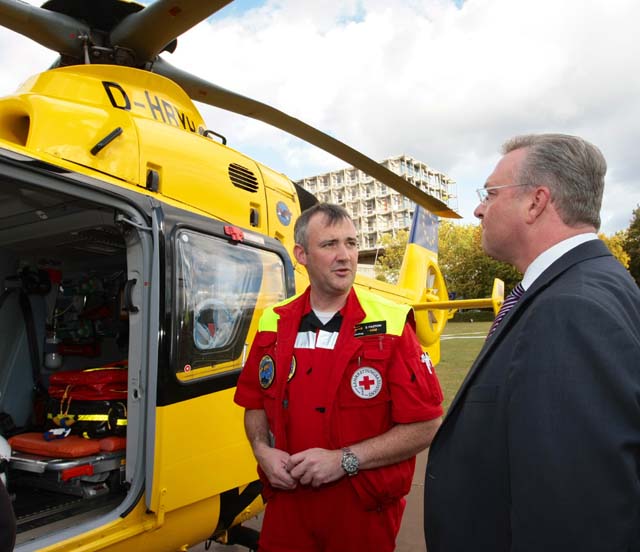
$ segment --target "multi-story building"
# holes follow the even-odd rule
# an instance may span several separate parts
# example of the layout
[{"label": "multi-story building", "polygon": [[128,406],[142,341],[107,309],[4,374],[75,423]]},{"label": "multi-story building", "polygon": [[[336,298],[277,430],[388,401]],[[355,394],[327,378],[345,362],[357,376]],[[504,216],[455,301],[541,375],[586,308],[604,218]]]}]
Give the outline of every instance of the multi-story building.
[{"label": "multi-story building", "polygon": [[[317,197],[319,201],[335,203],[344,206],[353,218],[358,234],[361,256],[366,258],[375,252],[381,235],[385,233],[395,233],[400,230],[409,230],[415,206],[415,203],[359,170],[351,167],[301,179],[297,183]],[[457,198],[454,181],[446,175],[407,155],[403,155],[383,160],[381,164],[429,194],[445,202],[450,208],[457,209]]]}]

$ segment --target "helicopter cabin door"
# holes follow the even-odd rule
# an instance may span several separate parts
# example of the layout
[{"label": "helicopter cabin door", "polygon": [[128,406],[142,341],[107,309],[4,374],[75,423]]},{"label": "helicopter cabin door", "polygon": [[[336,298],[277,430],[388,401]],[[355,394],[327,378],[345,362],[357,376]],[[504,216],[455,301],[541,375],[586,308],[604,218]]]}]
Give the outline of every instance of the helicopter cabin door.
[{"label": "helicopter cabin door", "polygon": [[200,512],[208,520],[203,529],[203,540],[238,516],[237,504],[251,502],[259,496],[259,489],[254,484],[250,500],[234,501],[257,477],[255,461],[244,433],[242,409],[232,402],[236,383],[263,308],[294,293],[293,268],[289,257],[281,242],[255,232],[229,225],[205,216],[164,204],[154,215],[154,230],[164,253],[154,261],[153,276],[163,283],[157,303],[159,311],[157,378],[155,382],[155,408],[147,414],[148,424],[155,424],[147,450],[148,509],[156,514],[160,523],[171,523],[171,513],[183,509]]}]

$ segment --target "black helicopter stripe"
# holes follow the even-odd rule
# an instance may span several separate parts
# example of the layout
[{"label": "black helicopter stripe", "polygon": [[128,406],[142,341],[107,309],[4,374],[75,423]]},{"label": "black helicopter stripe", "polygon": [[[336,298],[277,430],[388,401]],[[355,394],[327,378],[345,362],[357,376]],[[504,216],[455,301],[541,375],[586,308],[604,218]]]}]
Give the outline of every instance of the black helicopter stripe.
[{"label": "black helicopter stripe", "polygon": [[217,526],[212,536],[214,538],[229,529],[234,519],[256,499],[260,494],[262,490],[262,483],[258,480],[251,482],[240,494],[238,487],[223,492],[220,496],[220,514]]}]

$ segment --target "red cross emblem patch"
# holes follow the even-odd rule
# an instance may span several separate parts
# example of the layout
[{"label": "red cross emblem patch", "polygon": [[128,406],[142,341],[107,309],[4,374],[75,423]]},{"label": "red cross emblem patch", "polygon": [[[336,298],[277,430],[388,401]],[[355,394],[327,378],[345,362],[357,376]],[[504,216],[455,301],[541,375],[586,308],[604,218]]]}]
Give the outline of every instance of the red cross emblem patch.
[{"label": "red cross emblem patch", "polygon": [[351,387],[353,392],[359,397],[365,399],[370,399],[376,396],[380,393],[382,386],[382,378],[380,373],[375,369],[371,367],[360,367],[353,375],[351,379]]}]

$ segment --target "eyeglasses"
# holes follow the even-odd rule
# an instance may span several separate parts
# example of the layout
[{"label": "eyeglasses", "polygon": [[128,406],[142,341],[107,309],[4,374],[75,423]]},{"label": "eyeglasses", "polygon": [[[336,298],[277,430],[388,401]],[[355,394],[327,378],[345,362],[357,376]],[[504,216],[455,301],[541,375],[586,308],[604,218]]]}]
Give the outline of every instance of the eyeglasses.
[{"label": "eyeglasses", "polygon": [[512,184],[508,185],[494,186],[482,188],[477,189],[476,192],[481,203],[486,203],[490,197],[489,192],[492,190],[514,187],[520,187],[525,185],[523,184]]}]

